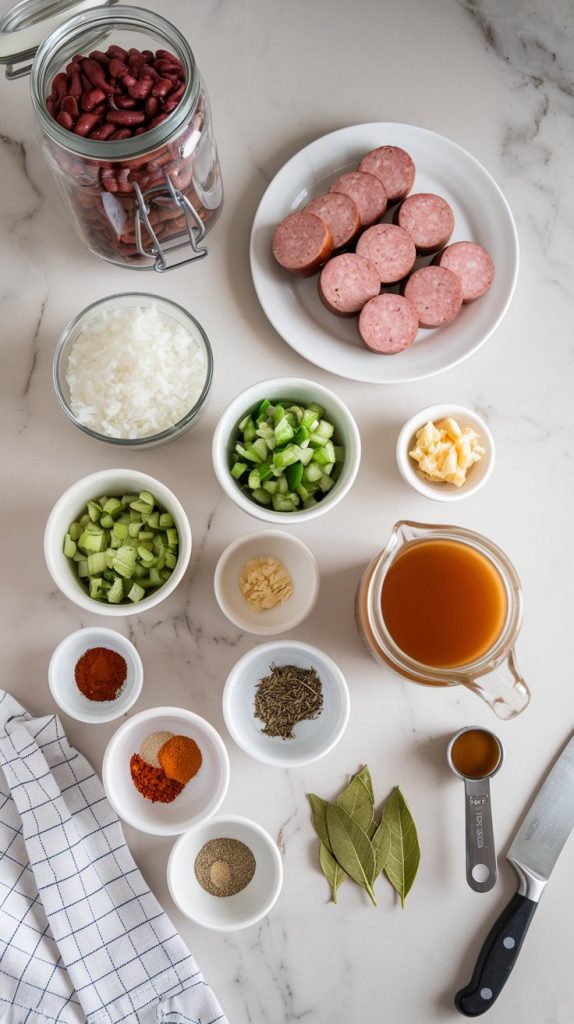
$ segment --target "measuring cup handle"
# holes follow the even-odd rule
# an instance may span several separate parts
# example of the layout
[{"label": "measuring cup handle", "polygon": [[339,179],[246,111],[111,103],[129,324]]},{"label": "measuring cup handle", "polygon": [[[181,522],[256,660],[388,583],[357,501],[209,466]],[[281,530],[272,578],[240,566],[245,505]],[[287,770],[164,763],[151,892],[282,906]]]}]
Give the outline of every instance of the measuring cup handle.
[{"label": "measuring cup handle", "polygon": [[468,884],[475,892],[488,892],[494,886],[497,876],[497,865],[492,820],[489,779],[482,780],[465,780],[466,859],[466,875]]},{"label": "measuring cup handle", "polygon": [[466,685],[486,701],[500,719],[511,719],[523,711],[529,703],[530,697],[530,692],[517,666],[513,648],[503,661],[489,672],[465,681]]}]

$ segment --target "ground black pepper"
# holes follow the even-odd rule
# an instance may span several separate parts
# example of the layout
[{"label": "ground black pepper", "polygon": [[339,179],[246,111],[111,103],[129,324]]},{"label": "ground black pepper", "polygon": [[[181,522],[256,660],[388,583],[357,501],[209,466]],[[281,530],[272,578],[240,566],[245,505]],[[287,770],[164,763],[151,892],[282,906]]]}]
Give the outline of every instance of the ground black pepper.
[{"label": "ground black pepper", "polygon": [[240,892],[249,884],[255,872],[256,864],[254,855],[247,845],[236,839],[222,837],[206,842],[197,855],[194,865],[195,875],[202,888],[213,896],[226,897]]}]

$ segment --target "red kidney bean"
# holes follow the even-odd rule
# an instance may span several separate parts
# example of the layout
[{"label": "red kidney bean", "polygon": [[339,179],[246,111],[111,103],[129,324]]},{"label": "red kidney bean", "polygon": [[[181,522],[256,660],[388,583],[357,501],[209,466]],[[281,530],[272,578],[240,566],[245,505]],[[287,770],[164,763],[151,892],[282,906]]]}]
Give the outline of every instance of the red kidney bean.
[{"label": "red kidney bean", "polygon": [[98,122],[98,113],[90,112],[88,113],[82,113],[78,119],[74,128],[74,133],[83,137],[88,136]]},{"label": "red kidney bean", "polygon": [[158,49],[156,52],[156,58],[179,62],[177,57],[171,52],[164,49]]},{"label": "red kidney bean", "polygon": [[160,78],[155,84],[152,89],[152,96],[159,98],[163,98],[173,89],[174,85],[170,79],[164,78]]},{"label": "red kidney bean", "polygon": [[149,130],[147,127],[143,126],[139,126],[139,127],[135,129],[134,133],[133,133],[135,136],[143,134]]},{"label": "red kidney bean", "polygon": [[61,101],[68,91],[68,81],[67,76],[63,73],[58,73],[55,77],[52,83],[52,91],[56,93],[57,100]]},{"label": "red kidney bean", "polygon": [[70,130],[73,128],[73,120],[70,114],[66,112],[62,111],[57,115],[56,121],[65,129]]},{"label": "red kidney bean", "polygon": [[159,99],[152,95],[147,98],[144,107],[144,111],[148,120],[156,116],[158,112],[160,107],[160,103]]},{"label": "red kidney bean", "polygon": [[160,124],[167,118],[168,114],[162,113],[149,120],[147,127],[149,131],[155,127]]},{"label": "red kidney bean", "polygon": [[83,72],[80,77],[81,82],[83,90],[89,91],[93,87],[91,82]]},{"label": "red kidney bean", "polygon": [[105,141],[111,137],[116,131],[116,126],[108,122],[104,122],[90,134],[90,138],[99,141]]},{"label": "red kidney bean", "polygon": [[154,82],[158,80],[161,76],[159,74],[152,65],[145,64],[142,69],[141,77],[148,77],[152,78]]},{"label": "red kidney bean", "polygon": [[79,100],[82,94],[82,87],[81,76],[79,72],[74,72],[71,76],[71,80],[69,88],[69,95],[73,97],[77,100]]},{"label": "red kidney bean", "polygon": [[106,94],[99,88],[95,88],[89,91],[84,92],[81,98],[81,104],[82,110],[87,112],[92,110],[100,103],[106,99]]},{"label": "red kidney bean", "polygon": [[110,76],[115,78],[119,78],[126,74],[128,69],[126,64],[124,61],[114,57],[110,59],[108,69]]},{"label": "red kidney bean", "polygon": [[115,58],[119,59],[123,61],[127,61],[129,55],[127,51],[118,45],[112,44],[107,48],[106,55],[110,58]]},{"label": "red kidney bean", "polygon": [[108,168],[103,168],[100,173],[101,184],[105,191],[113,193],[118,191],[117,183],[114,171]]},{"label": "red kidney bean", "polygon": [[149,62],[153,61],[155,56],[153,51],[149,50],[145,50],[141,51],[143,57]]},{"label": "red kidney bean", "polygon": [[132,110],[108,110],[107,115],[107,120],[112,123],[124,127],[134,127],[144,123],[146,119],[144,111]]},{"label": "red kidney bean", "polygon": [[161,60],[156,60],[154,67],[161,74],[174,74],[183,77],[183,67],[178,63],[176,64]]},{"label": "red kidney bean", "polygon": [[45,101],[48,112],[52,118],[56,119],[56,101],[52,96],[48,96]]},{"label": "red kidney bean", "polygon": [[82,70],[90,82],[93,87],[101,88],[105,92],[113,92],[112,86],[108,83],[102,66],[95,61],[88,58],[84,58],[81,63]]},{"label": "red kidney bean", "polygon": [[70,76],[81,73],[81,67],[79,63],[75,60],[71,62],[66,66],[66,74]]},{"label": "red kidney bean", "polygon": [[129,87],[128,92],[130,96],[136,99],[145,99],[147,98],[154,83],[152,78],[143,76],[133,86]]},{"label": "red kidney bean", "polygon": [[[135,109],[137,106],[137,101],[135,98],[121,94],[116,94],[113,99],[114,104],[116,109],[129,110]],[[110,104],[110,109],[115,109],[111,106]]]},{"label": "red kidney bean", "polygon": [[60,110],[70,115],[74,120],[78,118],[79,114],[78,105],[76,100],[73,96],[69,95],[63,98]]},{"label": "red kidney bean", "polygon": [[123,168],[117,172],[116,178],[118,186],[118,191],[121,193],[133,192],[133,187],[129,180],[131,171],[130,168]]},{"label": "red kidney bean", "polygon": [[94,60],[107,69],[109,63],[109,59],[107,55],[102,51],[94,50],[89,53],[89,59]]},{"label": "red kidney bean", "polygon": [[121,78],[121,84],[126,90],[137,83],[137,78],[128,72]]},{"label": "red kidney bean", "polygon": [[122,128],[117,130],[109,137],[111,141],[115,141],[124,139],[132,137],[132,131],[128,128]]}]

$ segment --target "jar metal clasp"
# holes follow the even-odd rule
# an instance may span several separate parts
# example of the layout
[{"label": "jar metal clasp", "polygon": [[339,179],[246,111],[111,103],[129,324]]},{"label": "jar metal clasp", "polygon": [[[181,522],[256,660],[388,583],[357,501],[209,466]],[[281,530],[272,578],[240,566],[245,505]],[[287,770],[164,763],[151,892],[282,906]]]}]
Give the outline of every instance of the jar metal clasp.
[{"label": "jar metal clasp", "polygon": [[[135,213],[135,243],[140,255],[149,259],[154,259],[154,270],[161,272],[191,263],[208,255],[208,249],[200,244],[206,233],[205,225],[188,197],[174,186],[170,178],[166,177],[166,185],[158,185],[142,191],[137,183],[133,183],[137,206]],[[174,203],[184,215],[186,223],[187,238],[181,241],[174,240],[173,244],[161,244],[150,221],[150,201],[160,199]],[[188,247],[189,244],[194,252],[191,256],[169,263],[167,254]],[[151,248],[146,250],[142,236],[142,225],[151,240]]]}]

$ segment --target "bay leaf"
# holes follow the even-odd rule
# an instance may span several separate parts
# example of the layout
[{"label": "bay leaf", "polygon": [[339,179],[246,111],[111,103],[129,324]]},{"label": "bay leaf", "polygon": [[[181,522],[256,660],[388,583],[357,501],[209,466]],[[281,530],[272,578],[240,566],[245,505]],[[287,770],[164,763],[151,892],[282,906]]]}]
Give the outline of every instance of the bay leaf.
[{"label": "bay leaf", "polygon": [[337,804],[329,803],[326,812],[326,819],[331,850],[337,861],[349,876],[367,891],[374,905],[376,901],[372,887],[375,876],[375,852],[367,834],[345,810]]},{"label": "bay leaf", "polygon": [[321,841],[320,846],[320,854],[319,856],[321,869],[331,888],[331,900],[336,903],[337,892],[340,886],[347,876],[347,874],[339,864],[325,844]]},{"label": "bay leaf", "polygon": [[360,826],[366,833],[370,831],[374,815],[374,798],[371,778],[368,767],[364,766],[354,777],[346,788],[336,799],[336,804],[344,809]]},{"label": "bay leaf", "polygon": [[329,802],[310,792],[308,795],[311,807],[313,824],[319,838],[324,845],[330,850],[330,844],[326,820],[326,809]]},{"label": "bay leaf", "polygon": [[389,880],[401,898],[401,904],[404,909],[406,897],[412,886],[418,869],[420,858],[420,849],[415,824],[407,804],[399,787],[396,787],[384,806],[382,820],[386,822],[390,830],[390,849],[384,869]]},{"label": "bay leaf", "polygon": [[382,818],[372,837],[370,837],[375,853],[375,878],[377,878],[385,868],[391,849],[391,834],[388,822]]}]

